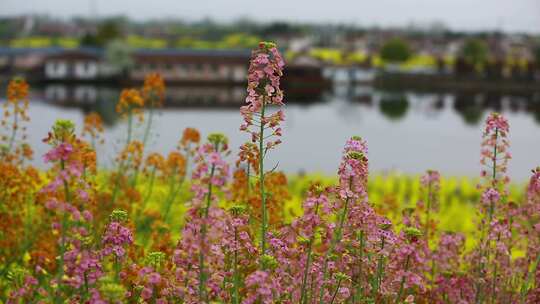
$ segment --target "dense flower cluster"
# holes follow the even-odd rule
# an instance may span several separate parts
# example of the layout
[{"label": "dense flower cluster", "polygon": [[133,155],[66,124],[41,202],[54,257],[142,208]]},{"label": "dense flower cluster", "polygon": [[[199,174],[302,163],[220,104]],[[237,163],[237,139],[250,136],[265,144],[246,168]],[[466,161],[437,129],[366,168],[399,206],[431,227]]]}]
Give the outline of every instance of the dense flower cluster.
[{"label": "dense flower cluster", "polygon": [[[246,105],[241,107],[240,112],[243,117],[244,121],[240,129],[251,134],[252,142],[256,143],[265,137],[262,133],[264,129],[268,128],[271,132],[268,137],[273,136],[280,137],[281,133],[280,122],[284,120],[284,115],[281,109],[272,114],[268,115],[267,110],[268,105],[283,106],[283,93],[280,88],[280,79],[284,65],[284,61],[275,44],[263,42],[259,46],[253,53],[248,72],[248,84],[246,101]],[[281,142],[279,138],[274,140],[266,142],[263,153],[270,149]]]},{"label": "dense flower cluster", "polygon": [[161,75],[157,73],[151,73],[146,76],[144,82],[142,90],[142,94],[143,98],[148,102],[145,103],[155,106],[159,106],[163,104],[165,96],[165,86],[164,81]]},{"label": "dense flower cluster", "polygon": [[[279,86],[284,61],[273,43],[262,43],[253,53],[249,71],[247,104],[240,109],[243,119],[242,129],[251,135],[251,141],[242,145],[236,159],[232,160],[227,136],[212,132],[201,144],[201,134],[190,127],[182,132],[178,147],[166,154],[146,150],[150,131],[141,136],[131,132],[133,114],[143,115],[142,106],[147,105],[149,111],[165,98],[165,86],[160,75],[149,75],[141,91],[133,89],[123,91],[116,109],[128,117],[128,133],[113,169],[97,170],[95,145],[87,143],[75,134],[75,125],[69,120],[58,120],[43,141],[51,147],[42,157],[51,168],[42,172],[25,163],[8,148],[0,163],[0,303],[222,303],[245,304],[426,303],[540,303],[540,168],[533,170],[523,198],[509,196],[506,173],[509,160],[508,123],[501,114],[491,114],[486,121],[482,150],[485,184],[473,190],[477,204],[467,204],[478,211],[472,241],[459,232],[441,230],[440,212],[450,205],[441,192],[443,180],[437,171],[429,170],[412,184],[418,193],[408,201],[388,204],[383,197],[372,195],[369,185],[368,143],[357,135],[346,140],[335,180],[314,182],[306,189],[302,188],[301,206],[294,203],[289,192],[292,186],[288,176],[274,169],[265,171],[266,153],[280,142],[282,109],[269,114],[273,107],[283,105],[283,93]],[[10,104],[27,100],[28,86],[20,80],[14,80],[7,91]],[[96,113],[85,118],[84,134],[94,141],[102,131],[101,120]],[[233,174],[230,163],[236,164]]]},{"label": "dense flower cluster", "polygon": [[124,257],[126,252],[125,247],[133,243],[133,237],[130,229],[122,225],[122,221],[123,222],[127,220],[127,214],[125,211],[115,210],[111,216],[111,220],[109,224],[106,229],[102,239],[103,247],[102,254],[105,256],[114,255],[115,259],[120,259]]},{"label": "dense flower cluster", "polygon": [[15,78],[9,82],[7,90],[7,102],[3,104],[3,116],[0,122],[2,129],[0,133],[0,156],[4,161],[15,162],[21,162],[25,159],[32,159],[32,151],[30,146],[25,143],[26,137],[24,122],[29,122],[30,119],[27,112],[29,105],[29,84],[22,78]]},{"label": "dense flower cluster", "polygon": [[93,147],[95,148],[97,143],[103,144],[104,140],[103,136],[104,130],[103,122],[101,117],[97,112],[92,112],[85,116],[84,120],[84,124],[82,134],[82,136],[89,136]]},{"label": "dense flower cluster", "polygon": [[144,100],[139,90],[135,89],[124,89],[121,93],[119,102],[116,107],[116,111],[120,114],[125,114],[131,111],[139,111],[144,105]]},{"label": "dense flower cluster", "polygon": [[483,136],[481,155],[481,164],[487,168],[481,171],[481,176],[487,177],[493,187],[498,187],[501,183],[505,184],[509,182],[509,179],[506,174],[508,163],[511,158],[511,154],[508,150],[509,146],[508,136],[509,130],[509,125],[506,119],[499,113],[492,113],[486,120],[486,125]]}]

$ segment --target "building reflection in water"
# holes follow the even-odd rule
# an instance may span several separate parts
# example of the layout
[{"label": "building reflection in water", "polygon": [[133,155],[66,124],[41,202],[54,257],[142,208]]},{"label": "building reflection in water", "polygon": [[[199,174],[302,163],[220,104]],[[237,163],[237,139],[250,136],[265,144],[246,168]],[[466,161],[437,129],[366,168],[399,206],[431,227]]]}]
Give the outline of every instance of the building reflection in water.
[{"label": "building reflection in water", "polygon": [[[533,116],[536,122],[540,125],[540,93],[505,95],[494,93],[463,92],[451,93],[424,93],[396,91],[380,91],[368,86],[339,86],[326,91],[311,88],[307,90],[294,90],[286,91],[287,103],[305,105],[324,102],[332,102],[338,100],[347,103],[359,104],[361,108],[377,108],[382,115],[390,121],[399,121],[411,113],[420,111],[432,117],[449,106],[469,125],[478,125],[486,111],[525,113]],[[75,85],[51,84],[44,87],[34,89],[33,99],[42,100],[50,104],[63,107],[79,108],[85,113],[96,112],[100,114],[107,125],[114,125],[118,118],[115,112],[115,105],[121,89],[115,87],[99,86],[82,84]],[[236,108],[243,104],[245,96],[245,88],[240,86],[172,86],[167,88],[165,108],[209,108],[216,109]],[[450,97],[451,102],[445,102],[445,97]],[[352,113],[341,113],[346,117]],[[416,106],[411,108],[411,101]]]}]

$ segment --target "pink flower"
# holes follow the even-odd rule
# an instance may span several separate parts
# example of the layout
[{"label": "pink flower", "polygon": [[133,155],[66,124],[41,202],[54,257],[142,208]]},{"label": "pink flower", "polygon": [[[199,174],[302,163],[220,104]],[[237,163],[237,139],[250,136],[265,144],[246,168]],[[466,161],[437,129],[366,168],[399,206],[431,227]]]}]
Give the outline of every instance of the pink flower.
[{"label": "pink flower", "polygon": [[[257,49],[253,51],[248,73],[248,83],[247,90],[246,105],[240,108],[240,112],[243,117],[244,123],[240,126],[240,130],[250,134],[252,142],[257,142],[260,138],[260,124],[265,128],[269,128],[271,132],[264,138],[269,140],[265,145],[267,151],[282,143],[279,139],[270,139],[273,137],[281,137],[281,131],[279,124],[283,121],[284,116],[281,110],[269,115],[266,106],[271,105],[283,106],[283,93],[280,88],[280,78],[283,74],[284,60],[274,44],[270,43],[261,43]],[[261,110],[265,107],[264,114]]]},{"label": "pink flower", "polygon": [[500,194],[499,193],[496,189],[492,188],[487,188],[482,195],[482,202],[485,204],[489,204],[493,203],[494,204],[498,202],[500,198]]},{"label": "pink flower", "polygon": [[494,112],[490,114],[486,120],[485,133],[490,133],[496,130],[500,132],[505,132],[505,133],[509,132],[509,125],[507,120],[501,114]]},{"label": "pink flower", "polygon": [[481,152],[481,158],[480,163],[487,168],[482,170],[481,175],[487,179],[492,187],[496,187],[500,184],[506,184],[510,181],[506,175],[508,162],[511,158],[511,155],[509,151],[509,142],[507,138],[508,137],[509,127],[507,120],[500,114],[496,113],[491,113],[486,120],[486,125],[483,137]]},{"label": "pink flower", "polygon": [[145,299],[146,300],[150,299],[151,298],[153,293],[151,289],[147,287],[144,287],[141,292],[141,298]]},{"label": "pink flower", "polygon": [[155,285],[160,283],[161,281],[161,277],[159,273],[153,272],[148,276],[148,280],[150,283]]},{"label": "pink flower", "polygon": [[533,175],[530,177],[529,182],[527,189],[527,193],[529,201],[539,197],[540,195],[540,167],[535,168],[537,169],[532,170]]},{"label": "pink flower", "polygon": [[66,161],[71,153],[73,152],[73,148],[71,144],[65,143],[60,143],[60,144],[49,151],[45,154],[43,158],[45,162],[51,162],[59,160],[63,160]]},{"label": "pink flower", "polygon": [[125,254],[125,247],[133,243],[133,236],[131,230],[120,223],[116,221],[112,221],[107,227],[104,235],[102,239],[102,243],[104,244],[104,248],[102,250],[102,255],[107,256],[113,254],[119,258],[123,258]]}]

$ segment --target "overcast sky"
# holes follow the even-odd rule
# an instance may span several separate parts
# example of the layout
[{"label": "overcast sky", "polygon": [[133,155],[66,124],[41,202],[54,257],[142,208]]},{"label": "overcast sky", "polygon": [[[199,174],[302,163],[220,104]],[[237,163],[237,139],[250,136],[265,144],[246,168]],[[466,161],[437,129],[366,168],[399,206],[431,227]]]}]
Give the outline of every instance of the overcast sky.
[{"label": "overcast sky", "polygon": [[337,22],[369,26],[375,25],[384,26],[402,26],[412,24],[428,24],[439,20],[453,29],[462,30],[483,30],[500,29],[513,32],[518,31],[540,33],[540,0],[322,0],[266,0],[260,1],[248,0],[75,0],[0,0],[0,16],[34,13],[44,13],[54,16],[68,17],[75,16],[91,16],[94,11],[101,17],[121,14],[140,20],[152,18],[179,17],[194,20],[209,17],[219,20],[228,21],[241,17],[264,21],[282,20],[304,22]]}]

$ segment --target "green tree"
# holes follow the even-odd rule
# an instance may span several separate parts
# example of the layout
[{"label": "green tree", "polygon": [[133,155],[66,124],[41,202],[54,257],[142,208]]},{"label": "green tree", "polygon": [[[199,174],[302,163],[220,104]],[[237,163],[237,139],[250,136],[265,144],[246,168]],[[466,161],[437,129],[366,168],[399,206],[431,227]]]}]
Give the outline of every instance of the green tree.
[{"label": "green tree", "polygon": [[114,40],[107,44],[105,51],[105,58],[107,63],[113,70],[113,72],[125,74],[133,67],[134,63],[132,56],[133,49],[126,43],[120,40]]},{"label": "green tree", "polygon": [[111,18],[106,20],[102,22],[98,25],[96,33],[87,33],[82,37],[81,41],[81,45],[90,46],[94,46],[103,47],[112,41],[118,39],[122,37],[122,20],[120,19]]},{"label": "green tree", "polygon": [[461,55],[468,63],[473,65],[476,67],[483,65],[487,61],[488,57],[488,48],[486,44],[483,40],[475,39],[467,39],[464,44],[461,50]]},{"label": "green tree", "polygon": [[398,63],[403,62],[407,60],[412,56],[412,52],[407,42],[402,39],[398,38],[393,38],[386,42],[381,48],[380,55],[382,59],[388,62],[394,63]]},{"label": "green tree", "polygon": [[99,42],[96,35],[94,34],[89,33],[85,33],[82,37],[80,41],[80,45],[85,46],[99,46]]},{"label": "green tree", "polygon": [[537,64],[540,64],[540,42],[538,42],[535,47],[534,50],[534,57]]}]

